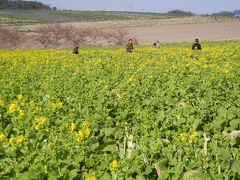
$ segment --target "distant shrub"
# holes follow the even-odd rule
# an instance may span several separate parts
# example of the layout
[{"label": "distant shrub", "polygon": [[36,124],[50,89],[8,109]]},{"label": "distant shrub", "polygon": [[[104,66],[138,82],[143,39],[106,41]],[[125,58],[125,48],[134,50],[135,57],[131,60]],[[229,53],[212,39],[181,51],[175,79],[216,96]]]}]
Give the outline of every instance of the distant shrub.
[{"label": "distant shrub", "polygon": [[185,11],[177,9],[178,10],[174,10],[168,11],[167,15],[168,13],[168,15],[179,16],[194,16],[195,14],[194,13],[189,11]]},{"label": "distant shrub", "polygon": [[232,17],[234,14],[234,12],[225,11],[221,11],[223,12],[213,13],[212,16],[217,16],[228,17]]}]

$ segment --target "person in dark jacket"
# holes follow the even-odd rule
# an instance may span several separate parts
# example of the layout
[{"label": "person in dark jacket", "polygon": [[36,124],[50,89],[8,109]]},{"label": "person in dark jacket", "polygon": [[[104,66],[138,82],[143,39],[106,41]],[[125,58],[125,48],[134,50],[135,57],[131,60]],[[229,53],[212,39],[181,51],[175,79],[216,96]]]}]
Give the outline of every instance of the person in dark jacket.
[{"label": "person in dark jacket", "polygon": [[73,54],[74,54],[78,55],[79,53],[79,47],[77,47],[73,49]]},{"label": "person in dark jacket", "polygon": [[133,46],[132,39],[129,39],[129,41],[126,47],[126,51],[130,53],[134,52],[133,51]]},{"label": "person in dark jacket", "polygon": [[195,42],[192,46],[192,50],[201,50],[202,48],[201,49],[201,44],[199,43],[199,39],[195,39]]},{"label": "person in dark jacket", "polygon": [[153,48],[158,48],[156,46],[158,45],[154,42],[153,44]]},{"label": "person in dark jacket", "polygon": [[159,41],[157,41],[153,43],[153,47],[157,49],[161,48],[160,47],[160,45]]}]

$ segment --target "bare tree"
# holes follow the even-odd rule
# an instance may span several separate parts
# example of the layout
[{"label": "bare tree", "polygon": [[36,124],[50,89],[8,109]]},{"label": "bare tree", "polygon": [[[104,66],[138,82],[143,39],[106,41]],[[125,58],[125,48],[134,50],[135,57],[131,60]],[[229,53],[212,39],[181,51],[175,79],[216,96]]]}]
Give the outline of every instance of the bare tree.
[{"label": "bare tree", "polygon": [[76,39],[78,39],[80,44],[85,44],[86,43],[88,38],[90,35],[89,33],[89,29],[76,29],[76,33],[77,37]]},{"label": "bare tree", "polygon": [[139,42],[137,38],[135,37],[133,37],[132,40],[133,44],[137,45],[138,43],[139,45]]},{"label": "bare tree", "polygon": [[76,47],[77,46],[85,44],[85,41],[86,43],[88,36],[89,38],[89,34],[88,29],[79,28],[75,28],[71,26],[65,26],[64,29],[64,37],[67,41],[68,42],[72,45]]},{"label": "bare tree", "polygon": [[55,43],[62,39],[63,39],[64,35],[63,37],[64,31],[64,27],[61,25],[57,23],[53,24],[48,24],[46,25],[46,29],[52,36],[53,41],[55,41]]},{"label": "bare tree", "polygon": [[123,45],[127,43],[130,38],[132,39],[134,44],[138,44],[138,42],[136,38],[131,38],[131,34],[127,31],[123,29],[116,29],[114,30],[103,31],[101,34],[101,35],[108,43],[112,43],[116,45]]},{"label": "bare tree", "polygon": [[59,24],[47,24],[47,25],[40,27],[35,34],[30,34],[16,31],[18,29],[0,28],[0,38],[2,47],[8,46],[14,48],[16,47],[28,38],[34,39],[37,43],[38,42],[46,49],[53,45],[57,45],[61,42],[66,42],[72,46],[76,46],[92,44],[96,44],[100,40],[106,41],[112,45],[116,44],[117,45],[122,45],[127,43],[129,37],[132,39],[134,44],[138,44],[137,38],[132,38],[130,33],[122,29],[110,30],[101,30],[89,28],[76,28],[72,26],[68,25],[69,26],[63,26]]},{"label": "bare tree", "polygon": [[91,40],[92,38],[92,43],[95,44],[97,43],[97,39],[102,37],[102,31],[101,31],[97,29],[88,29],[88,34],[90,38]]},{"label": "bare tree", "polygon": [[16,29],[15,28],[13,29],[2,29],[0,30],[1,40],[2,42],[10,46],[11,48],[15,48],[25,40],[26,40],[26,35],[24,33],[20,32]]},{"label": "bare tree", "polygon": [[114,31],[112,30],[104,30],[106,31],[102,31],[101,36],[109,43],[113,42],[112,41],[112,37],[114,36]]},{"label": "bare tree", "polygon": [[35,40],[38,42],[46,49],[53,44],[54,41],[52,35],[48,30],[47,28],[43,27],[42,27],[37,31],[37,35],[35,36]]},{"label": "bare tree", "polygon": [[4,39],[5,29],[1,27],[0,28],[0,48],[1,48],[5,47],[2,45],[5,44]]},{"label": "bare tree", "polygon": [[122,45],[126,43],[128,39],[130,34],[129,33],[128,31],[121,29],[117,29],[111,34],[114,44],[118,45]]},{"label": "bare tree", "polygon": [[64,26],[63,29],[63,38],[67,40],[69,43],[71,41],[73,34],[73,28],[74,30],[73,26],[71,26],[67,25],[69,26]]}]

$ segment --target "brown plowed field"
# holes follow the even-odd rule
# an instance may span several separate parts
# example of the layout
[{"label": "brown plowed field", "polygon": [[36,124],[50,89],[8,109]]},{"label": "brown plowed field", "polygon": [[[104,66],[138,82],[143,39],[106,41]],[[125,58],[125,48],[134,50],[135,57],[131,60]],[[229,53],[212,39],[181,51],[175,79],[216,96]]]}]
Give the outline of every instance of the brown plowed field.
[{"label": "brown plowed field", "polygon": [[199,38],[201,40],[232,40],[239,39],[240,41],[240,21],[236,22],[225,22],[217,23],[195,24],[175,24],[157,25],[138,27],[128,27],[127,29],[138,38],[140,43],[147,44],[154,42],[156,40],[158,40],[163,43],[172,42],[177,42],[192,41],[196,38]]}]

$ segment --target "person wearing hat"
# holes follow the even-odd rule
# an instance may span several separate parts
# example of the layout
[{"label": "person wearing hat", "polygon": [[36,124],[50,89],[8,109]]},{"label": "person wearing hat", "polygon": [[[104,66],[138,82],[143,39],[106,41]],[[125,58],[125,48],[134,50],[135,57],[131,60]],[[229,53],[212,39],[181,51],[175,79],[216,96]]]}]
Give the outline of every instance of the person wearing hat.
[{"label": "person wearing hat", "polygon": [[192,46],[192,50],[201,50],[202,48],[201,49],[201,44],[199,43],[199,39],[195,39],[195,42]]}]

